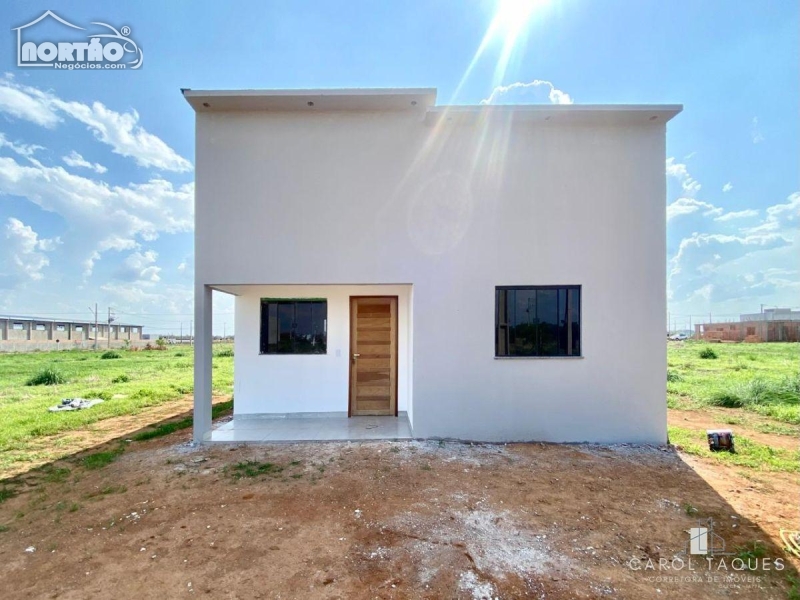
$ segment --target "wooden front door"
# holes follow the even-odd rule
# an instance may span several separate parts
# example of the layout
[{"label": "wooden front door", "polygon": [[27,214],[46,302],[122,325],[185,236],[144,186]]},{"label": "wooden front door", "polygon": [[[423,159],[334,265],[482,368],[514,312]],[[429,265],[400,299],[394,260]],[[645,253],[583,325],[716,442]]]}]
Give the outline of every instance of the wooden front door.
[{"label": "wooden front door", "polygon": [[350,416],[369,415],[397,415],[397,356],[398,348],[397,323],[398,301],[397,297],[350,297],[350,379],[349,412]]}]

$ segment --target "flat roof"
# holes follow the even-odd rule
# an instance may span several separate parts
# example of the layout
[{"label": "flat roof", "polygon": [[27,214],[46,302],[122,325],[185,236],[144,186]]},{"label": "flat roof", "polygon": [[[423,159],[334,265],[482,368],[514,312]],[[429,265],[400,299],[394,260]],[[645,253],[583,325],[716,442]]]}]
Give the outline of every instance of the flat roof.
[{"label": "flat roof", "polygon": [[237,111],[401,111],[405,110],[425,112],[426,121],[434,122],[443,118],[450,120],[470,120],[488,115],[504,115],[513,113],[515,119],[562,122],[574,122],[643,123],[649,121],[666,122],[682,111],[683,106],[679,104],[611,104],[529,105],[462,105],[436,106],[436,88],[365,88],[361,89],[243,90],[202,90],[182,89],[183,96],[196,112]]},{"label": "flat roof", "polygon": [[466,106],[436,106],[427,111],[426,121],[435,122],[443,120],[471,122],[488,116],[501,117],[512,117],[516,121],[533,121],[559,123],[574,123],[641,124],[649,122],[665,123],[684,110],[682,105],[664,104],[631,105],[627,104],[586,104],[542,105],[488,105]]},{"label": "flat roof", "polygon": [[365,88],[361,89],[258,90],[200,90],[182,89],[183,95],[196,112],[219,111],[250,111],[265,110],[286,111],[309,110],[322,111],[344,111],[348,110],[367,111],[404,110],[425,109],[435,105],[436,89],[430,88],[374,89]]}]

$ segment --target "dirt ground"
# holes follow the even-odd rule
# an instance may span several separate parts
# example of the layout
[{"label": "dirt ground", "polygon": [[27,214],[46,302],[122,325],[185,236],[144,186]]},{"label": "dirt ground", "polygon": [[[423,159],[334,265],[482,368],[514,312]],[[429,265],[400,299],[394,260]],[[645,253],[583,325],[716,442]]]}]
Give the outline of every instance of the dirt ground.
[{"label": "dirt ground", "polygon": [[[673,449],[629,446],[489,445],[425,442],[317,443],[252,446],[190,447],[188,430],[156,441],[129,444],[117,461],[99,470],[86,471],[75,457],[20,477],[19,494],[0,505],[0,559],[3,575],[3,598],[167,598],[201,596],[212,598],[627,598],[785,598],[788,573],[799,565],[788,562],[777,535],[780,527],[797,529],[797,478],[766,473],[760,483],[744,478],[737,470],[682,456]],[[785,559],[786,570],[733,571],[729,556],[726,570],[695,560],[694,570],[658,570],[658,559],[684,558],[688,529],[709,516],[729,549],[762,541],[768,557]],[[632,570],[631,566],[645,567],[652,558],[655,570]]]}]

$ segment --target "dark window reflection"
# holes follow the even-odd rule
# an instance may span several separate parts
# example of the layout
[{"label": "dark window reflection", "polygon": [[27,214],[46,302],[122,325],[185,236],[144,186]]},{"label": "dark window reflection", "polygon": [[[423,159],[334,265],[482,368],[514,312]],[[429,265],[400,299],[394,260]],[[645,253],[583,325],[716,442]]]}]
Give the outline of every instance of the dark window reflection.
[{"label": "dark window reflection", "polygon": [[528,286],[515,288],[509,287],[496,288],[496,356],[580,356],[580,288],[576,286]]},{"label": "dark window reflection", "polygon": [[261,315],[260,348],[262,354],[326,354],[327,304],[326,300],[277,300],[263,299],[261,305]]}]

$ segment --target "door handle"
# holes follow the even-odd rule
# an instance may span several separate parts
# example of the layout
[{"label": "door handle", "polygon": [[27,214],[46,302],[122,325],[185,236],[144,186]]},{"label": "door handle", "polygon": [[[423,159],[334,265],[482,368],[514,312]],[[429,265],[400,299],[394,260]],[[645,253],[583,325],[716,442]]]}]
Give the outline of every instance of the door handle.
[{"label": "door handle", "polygon": [[356,360],[359,356],[360,358],[360,353],[355,353],[352,355],[353,361],[354,362],[356,362]]}]

